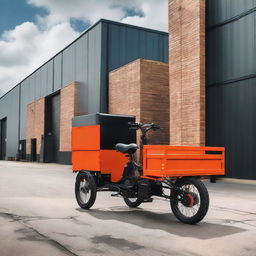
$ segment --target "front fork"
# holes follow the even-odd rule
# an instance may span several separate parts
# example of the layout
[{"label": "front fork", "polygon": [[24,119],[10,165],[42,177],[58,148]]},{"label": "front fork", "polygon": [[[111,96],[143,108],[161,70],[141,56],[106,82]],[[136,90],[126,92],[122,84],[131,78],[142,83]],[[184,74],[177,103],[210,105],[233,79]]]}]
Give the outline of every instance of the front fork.
[{"label": "front fork", "polygon": [[[184,190],[177,186],[176,184],[177,180],[174,181],[170,180],[166,180],[162,182],[166,185],[168,186],[165,188],[169,188],[172,192],[172,190],[179,192],[178,193],[181,197],[184,196]],[[172,194],[171,192],[170,200],[173,200],[174,198],[173,199]]]}]

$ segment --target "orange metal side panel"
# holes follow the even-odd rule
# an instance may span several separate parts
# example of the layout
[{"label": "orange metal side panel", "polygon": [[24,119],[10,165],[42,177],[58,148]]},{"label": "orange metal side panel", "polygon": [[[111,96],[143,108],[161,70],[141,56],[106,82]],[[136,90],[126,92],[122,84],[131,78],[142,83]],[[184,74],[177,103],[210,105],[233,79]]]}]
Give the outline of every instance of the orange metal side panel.
[{"label": "orange metal side panel", "polygon": [[92,151],[86,150],[88,151],[73,151],[72,154],[72,169],[76,171],[83,170],[100,171],[100,151]]},{"label": "orange metal side panel", "polygon": [[202,154],[206,151],[199,150],[195,150],[193,151],[191,150],[187,150],[183,149],[183,150],[172,149],[168,149],[168,146],[158,146],[161,148],[152,147],[154,148],[147,148],[148,152],[150,151],[151,154],[164,154],[168,153],[173,154]]},{"label": "orange metal side panel", "polygon": [[[149,146],[144,146],[143,155],[143,174],[148,176],[165,177],[190,176],[213,175],[225,175],[225,169],[224,148],[216,147],[194,147],[172,146]],[[219,151],[220,154],[205,154],[211,151]]]},{"label": "orange metal side panel", "polygon": [[74,127],[72,129],[72,151],[83,150],[100,150],[100,126],[98,125],[93,125],[95,126]]},{"label": "orange metal side panel", "polygon": [[95,171],[99,171],[102,173],[111,174],[111,181],[115,182],[119,180],[122,176],[123,170],[125,166],[128,161],[128,159],[125,155],[114,150],[100,150],[100,125],[95,125],[94,126],[76,127],[72,127],[72,169],[75,171],[84,170]]},{"label": "orange metal side panel", "polygon": [[128,161],[128,158],[123,154],[114,150],[101,150],[100,153],[101,153],[100,162],[101,167],[100,169],[102,173],[110,173],[111,175],[111,181],[114,182],[118,181],[122,176],[123,170],[125,166]]}]

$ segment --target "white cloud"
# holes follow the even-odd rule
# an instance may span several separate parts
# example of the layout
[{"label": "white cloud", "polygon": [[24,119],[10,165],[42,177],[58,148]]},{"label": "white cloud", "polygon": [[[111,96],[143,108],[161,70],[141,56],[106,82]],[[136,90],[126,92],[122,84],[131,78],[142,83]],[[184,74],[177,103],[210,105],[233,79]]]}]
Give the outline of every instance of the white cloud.
[{"label": "white cloud", "polygon": [[147,0],[138,0],[82,0],[77,0],[73,1],[67,0],[54,0],[56,1],[48,0],[28,0],[29,3],[34,5],[38,7],[42,7],[46,8],[49,12],[49,16],[45,18],[40,17],[40,22],[45,25],[50,26],[62,22],[69,20],[71,17],[81,19],[92,24],[96,22],[102,18],[114,20],[119,21],[126,16],[126,9],[136,9],[140,7],[140,2],[143,2]]},{"label": "white cloud", "polygon": [[0,83],[1,93],[5,92],[15,85],[23,79],[51,57],[58,51],[76,38],[80,34],[73,30],[68,21],[51,27],[49,30],[41,31],[34,23],[26,22],[14,28],[14,30],[6,31],[3,35],[3,39],[0,43]]},{"label": "white cloud", "polygon": [[146,27],[150,28],[164,31],[168,31],[168,1],[164,0],[147,0],[145,1],[139,1],[141,2],[140,9],[144,14],[142,17],[138,16],[129,16],[120,20],[123,22],[139,26]]},{"label": "white cloud", "polygon": [[[66,0],[58,0],[54,1],[50,0],[28,0],[29,3],[39,7],[45,7],[49,12],[49,16],[45,17],[39,17],[39,20],[42,25],[50,26],[69,20],[71,17],[81,19],[92,24],[102,18],[134,24],[156,29],[167,31],[167,26],[168,22],[167,18],[168,10],[168,0],[93,0],[78,0],[74,1]],[[127,10],[133,10],[143,12],[143,17],[137,16],[127,16]]]},{"label": "white cloud", "polygon": [[[0,96],[15,85],[55,54],[76,38],[79,34],[70,26],[71,19],[81,19],[87,23],[92,24],[102,18],[108,19],[145,27],[167,31],[167,26],[168,22],[167,18],[168,0],[96,0],[76,0],[72,1],[68,0],[27,0],[29,4],[48,9],[48,15],[43,17],[37,16],[37,23],[25,22],[17,26],[12,30],[4,32],[0,37]],[[144,15],[136,15],[139,13]]]}]

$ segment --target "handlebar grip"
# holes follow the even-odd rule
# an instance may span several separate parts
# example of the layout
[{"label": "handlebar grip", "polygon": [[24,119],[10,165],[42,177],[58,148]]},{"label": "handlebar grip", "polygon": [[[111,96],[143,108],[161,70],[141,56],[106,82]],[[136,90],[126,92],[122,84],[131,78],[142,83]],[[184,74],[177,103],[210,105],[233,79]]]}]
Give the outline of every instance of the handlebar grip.
[{"label": "handlebar grip", "polygon": [[149,124],[138,123],[128,122],[128,125],[129,129],[142,129],[142,130],[144,129],[149,130],[151,129],[156,130],[161,129],[160,126],[157,125],[153,123]]},{"label": "handlebar grip", "polygon": [[138,123],[128,122],[128,126],[131,127],[138,127],[139,126]]},{"label": "handlebar grip", "polygon": [[153,130],[158,130],[162,128],[159,126],[159,125],[153,124],[152,127]]},{"label": "handlebar grip", "polygon": [[138,130],[139,128],[139,124],[138,123],[128,122],[128,129],[131,130]]}]

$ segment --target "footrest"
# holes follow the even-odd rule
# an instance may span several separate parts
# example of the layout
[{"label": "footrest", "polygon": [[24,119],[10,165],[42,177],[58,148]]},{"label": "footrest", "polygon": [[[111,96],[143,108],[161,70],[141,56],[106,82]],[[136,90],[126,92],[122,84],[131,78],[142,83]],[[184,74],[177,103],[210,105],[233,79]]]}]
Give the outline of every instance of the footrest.
[{"label": "footrest", "polygon": [[111,194],[112,197],[119,197],[121,195],[118,193],[114,194]]},{"label": "footrest", "polygon": [[153,202],[153,198],[148,198],[150,199],[143,199],[143,203],[148,203]]}]

